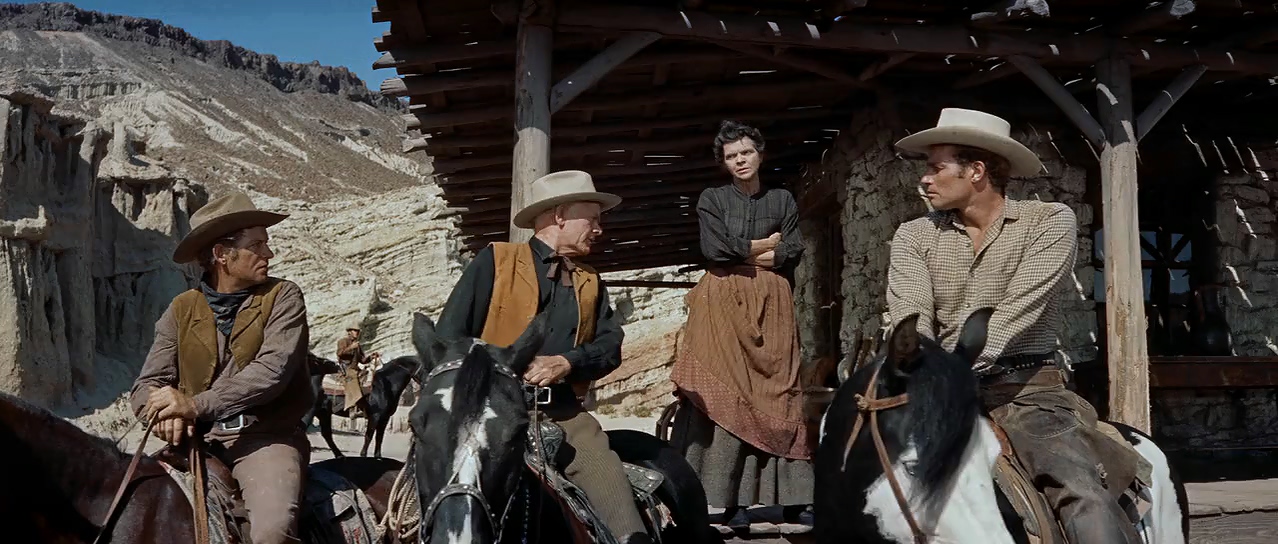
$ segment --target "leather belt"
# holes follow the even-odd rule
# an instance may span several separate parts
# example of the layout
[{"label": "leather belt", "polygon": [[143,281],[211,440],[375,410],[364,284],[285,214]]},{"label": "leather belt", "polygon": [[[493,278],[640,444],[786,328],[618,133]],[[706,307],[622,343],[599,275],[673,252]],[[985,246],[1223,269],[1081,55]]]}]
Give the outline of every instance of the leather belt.
[{"label": "leather belt", "polygon": [[994,383],[1007,381],[1019,374],[1025,374],[1030,375],[1046,367],[1056,367],[1056,353],[1047,353],[1045,354],[1021,354],[1001,357],[988,367],[978,372],[980,379],[981,385],[989,385]]},{"label": "leather belt", "polygon": [[215,423],[216,429],[225,432],[235,432],[240,430],[255,423],[258,418],[253,415],[240,414],[234,417],[222,420]]}]

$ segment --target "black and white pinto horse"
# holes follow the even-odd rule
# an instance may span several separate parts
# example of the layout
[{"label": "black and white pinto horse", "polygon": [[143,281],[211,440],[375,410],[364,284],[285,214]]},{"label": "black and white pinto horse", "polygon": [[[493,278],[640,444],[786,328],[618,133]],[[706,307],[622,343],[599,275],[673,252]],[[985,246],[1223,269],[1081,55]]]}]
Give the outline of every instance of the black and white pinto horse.
[{"label": "black and white pinto horse", "polygon": [[[358,403],[364,408],[367,419],[363,445],[360,452],[361,457],[367,456],[370,443],[375,439],[374,456],[380,458],[384,431],[400,403],[400,398],[411,380],[416,380],[419,364],[417,356],[407,355],[392,359],[374,372],[371,389]],[[315,403],[302,420],[303,429],[308,429],[314,419],[318,419],[321,434],[336,458],[345,457],[332,438],[332,418],[334,414],[344,415],[344,403],[324,391],[323,382],[325,374],[341,374],[343,370],[340,363],[311,354],[312,388],[315,394]]]},{"label": "black and white pinto horse", "polygon": [[[521,376],[542,345],[546,324],[543,316],[535,318],[514,345],[503,349],[472,338],[437,338],[432,321],[422,314],[414,314],[413,340],[422,362],[420,395],[409,416],[415,437],[413,458],[422,513],[420,541],[441,544],[464,543],[483,544],[502,542],[582,544],[583,529],[542,486],[537,474],[524,465],[530,424],[529,406]],[[661,472],[666,478],[653,495],[669,510],[674,525],[659,529],[662,543],[723,542],[716,531],[710,526],[705,495],[696,474],[679,453],[662,440],[640,431],[608,431],[611,447],[625,462]],[[631,489],[620,489],[616,492],[630,494]]]},{"label": "black and white pinto horse", "polygon": [[[858,413],[858,395],[867,391],[871,377],[877,375],[876,398],[884,399],[908,392],[908,404],[877,411],[878,426],[894,472],[920,528],[929,541],[983,544],[1024,543],[1029,541],[1021,520],[992,476],[1002,447],[979,397],[978,380],[970,367],[985,346],[988,321],[992,309],[977,310],[965,323],[954,352],[948,352],[916,331],[916,316],[906,320],[894,330],[883,351],[843,383],[822,419],[816,463],[814,530],[818,542],[914,543],[914,535],[883,472],[868,422],[863,423],[857,437],[850,436]],[[1152,466],[1152,506],[1134,527],[1147,544],[1182,544],[1188,541],[1188,510],[1184,486],[1150,436],[1115,422],[1115,427]]]}]

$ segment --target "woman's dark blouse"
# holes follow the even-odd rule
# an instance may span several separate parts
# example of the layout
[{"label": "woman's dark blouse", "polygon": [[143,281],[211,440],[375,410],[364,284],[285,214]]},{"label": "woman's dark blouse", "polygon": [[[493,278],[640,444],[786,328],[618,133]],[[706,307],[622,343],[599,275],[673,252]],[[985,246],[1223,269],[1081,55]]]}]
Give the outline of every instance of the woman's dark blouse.
[{"label": "woman's dark blouse", "polygon": [[793,270],[803,251],[803,243],[798,229],[797,204],[789,191],[781,188],[763,188],[754,195],[745,195],[733,182],[722,186],[706,189],[701,193],[697,206],[700,230],[700,246],[703,255],[710,266],[729,266],[744,263],[749,256],[751,240],[763,239],[778,231],[782,234],[782,240],[775,250],[774,270]]}]

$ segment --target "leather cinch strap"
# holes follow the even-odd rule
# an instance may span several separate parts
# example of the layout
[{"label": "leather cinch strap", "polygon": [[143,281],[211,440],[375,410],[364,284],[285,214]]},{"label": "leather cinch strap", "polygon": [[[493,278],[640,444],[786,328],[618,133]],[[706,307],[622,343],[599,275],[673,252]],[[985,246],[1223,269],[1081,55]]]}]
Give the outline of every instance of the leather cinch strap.
[{"label": "leather cinch strap", "polygon": [[156,422],[156,418],[152,416],[144,430],[143,438],[133,456],[110,506],[107,511],[93,544],[99,544],[107,533],[117,508],[126,491],[130,485],[143,452],[145,445]]},{"label": "leather cinch strap", "polygon": [[927,540],[925,533],[921,530],[910,509],[908,502],[896,477],[878,426],[877,412],[906,405],[909,401],[908,394],[902,394],[882,399],[877,398],[877,380],[881,366],[873,372],[865,392],[854,397],[858,410],[852,431],[844,448],[841,471],[846,471],[848,458],[853,445],[857,438],[868,415],[869,426],[880,465],[898,504],[911,530],[916,544],[925,544]]}]

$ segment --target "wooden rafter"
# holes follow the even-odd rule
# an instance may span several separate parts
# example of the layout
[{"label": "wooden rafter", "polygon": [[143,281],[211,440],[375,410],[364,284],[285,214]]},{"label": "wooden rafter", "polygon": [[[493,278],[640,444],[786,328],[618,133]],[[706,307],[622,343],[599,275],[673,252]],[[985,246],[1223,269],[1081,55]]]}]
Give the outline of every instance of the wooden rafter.
[{"label": "wooden rafter", "polygon": [[1146,30],[1160,26],[1185,16],[1194,11],[1196,6],[1193,0],[1165,0],[1113,26],[1111,32],[1116,35],[1127,36],[1138,34]]},{"label": "wooden rafter", "polygon": [[1071,95],[1059,81],[1034,60],[1023,56],[1009,56],[1008,60],[1035,83],[1062,111],[1080,130],[1091,143],[1098,147],[1102,146],[1105,138],[1103,129],[1088,110]]},{"label": "wooden rafter", "polygon": [[787,52],[779,52],[767,47],[743,43],[723,42],[722,46],[760,59],[780,65],[806,71],[854,87],[865,87],[864,82],[851,74],[845,68],[832,64]]},{"label": "wooden rafter", "polygon": [[654,32],[635,32],[624,35],[604,50],[600,52],[554,86],[550,92],[550,111],[552,115],[582,93],[593,86],[608,73],[644,48],[660,39],[661,35]]},{"label": "wooden rafter", "polygon": [[868,81],[897,65],[914,58],[917,53],[895,53],[882,60],[871,64],[862,70],[857,77],[858,80],[863,82]]},{"label": "wooden rafter", "polygon": [[1046,17],[1050,16],[1050,9],[1046,0],[1001,0],[996,3],[971,15],[970,19],[973,24],[980,26],[991,26],[1005,21],[1023,18]]},{"label": "wooden rafter", "polygon": [[1136,136],[1138,141],[1144,138],[1156,124],[1207,70],[1206,66],[1200,65],[1195,65],[1186,68],[1162,91],[1151,102],[1136,119]]},{"label": "wooden rafter", "polygon": [[654,7],[611,5],[589,5],[567,10],[555,20],[562,31],[587,33],[638,31],[658,32],[670,38],[690,39],[717,43],[730,42],[795,46],[826,49],[924,53],[937,55],[966,54],[985,56],[1021,56],[1087,65],[1115,50],[1139,65],[1175,66],[1202,63],[1215,70],[1255,73],[1278,73],[1278,56],[1132,40],[1117,41],[1101,35],[1066,35],[1043,31],[1028,33],[975,32],[961,25],[890,25],[841,22],[824,34],[800,17],[775,17],[683,11]]}]

